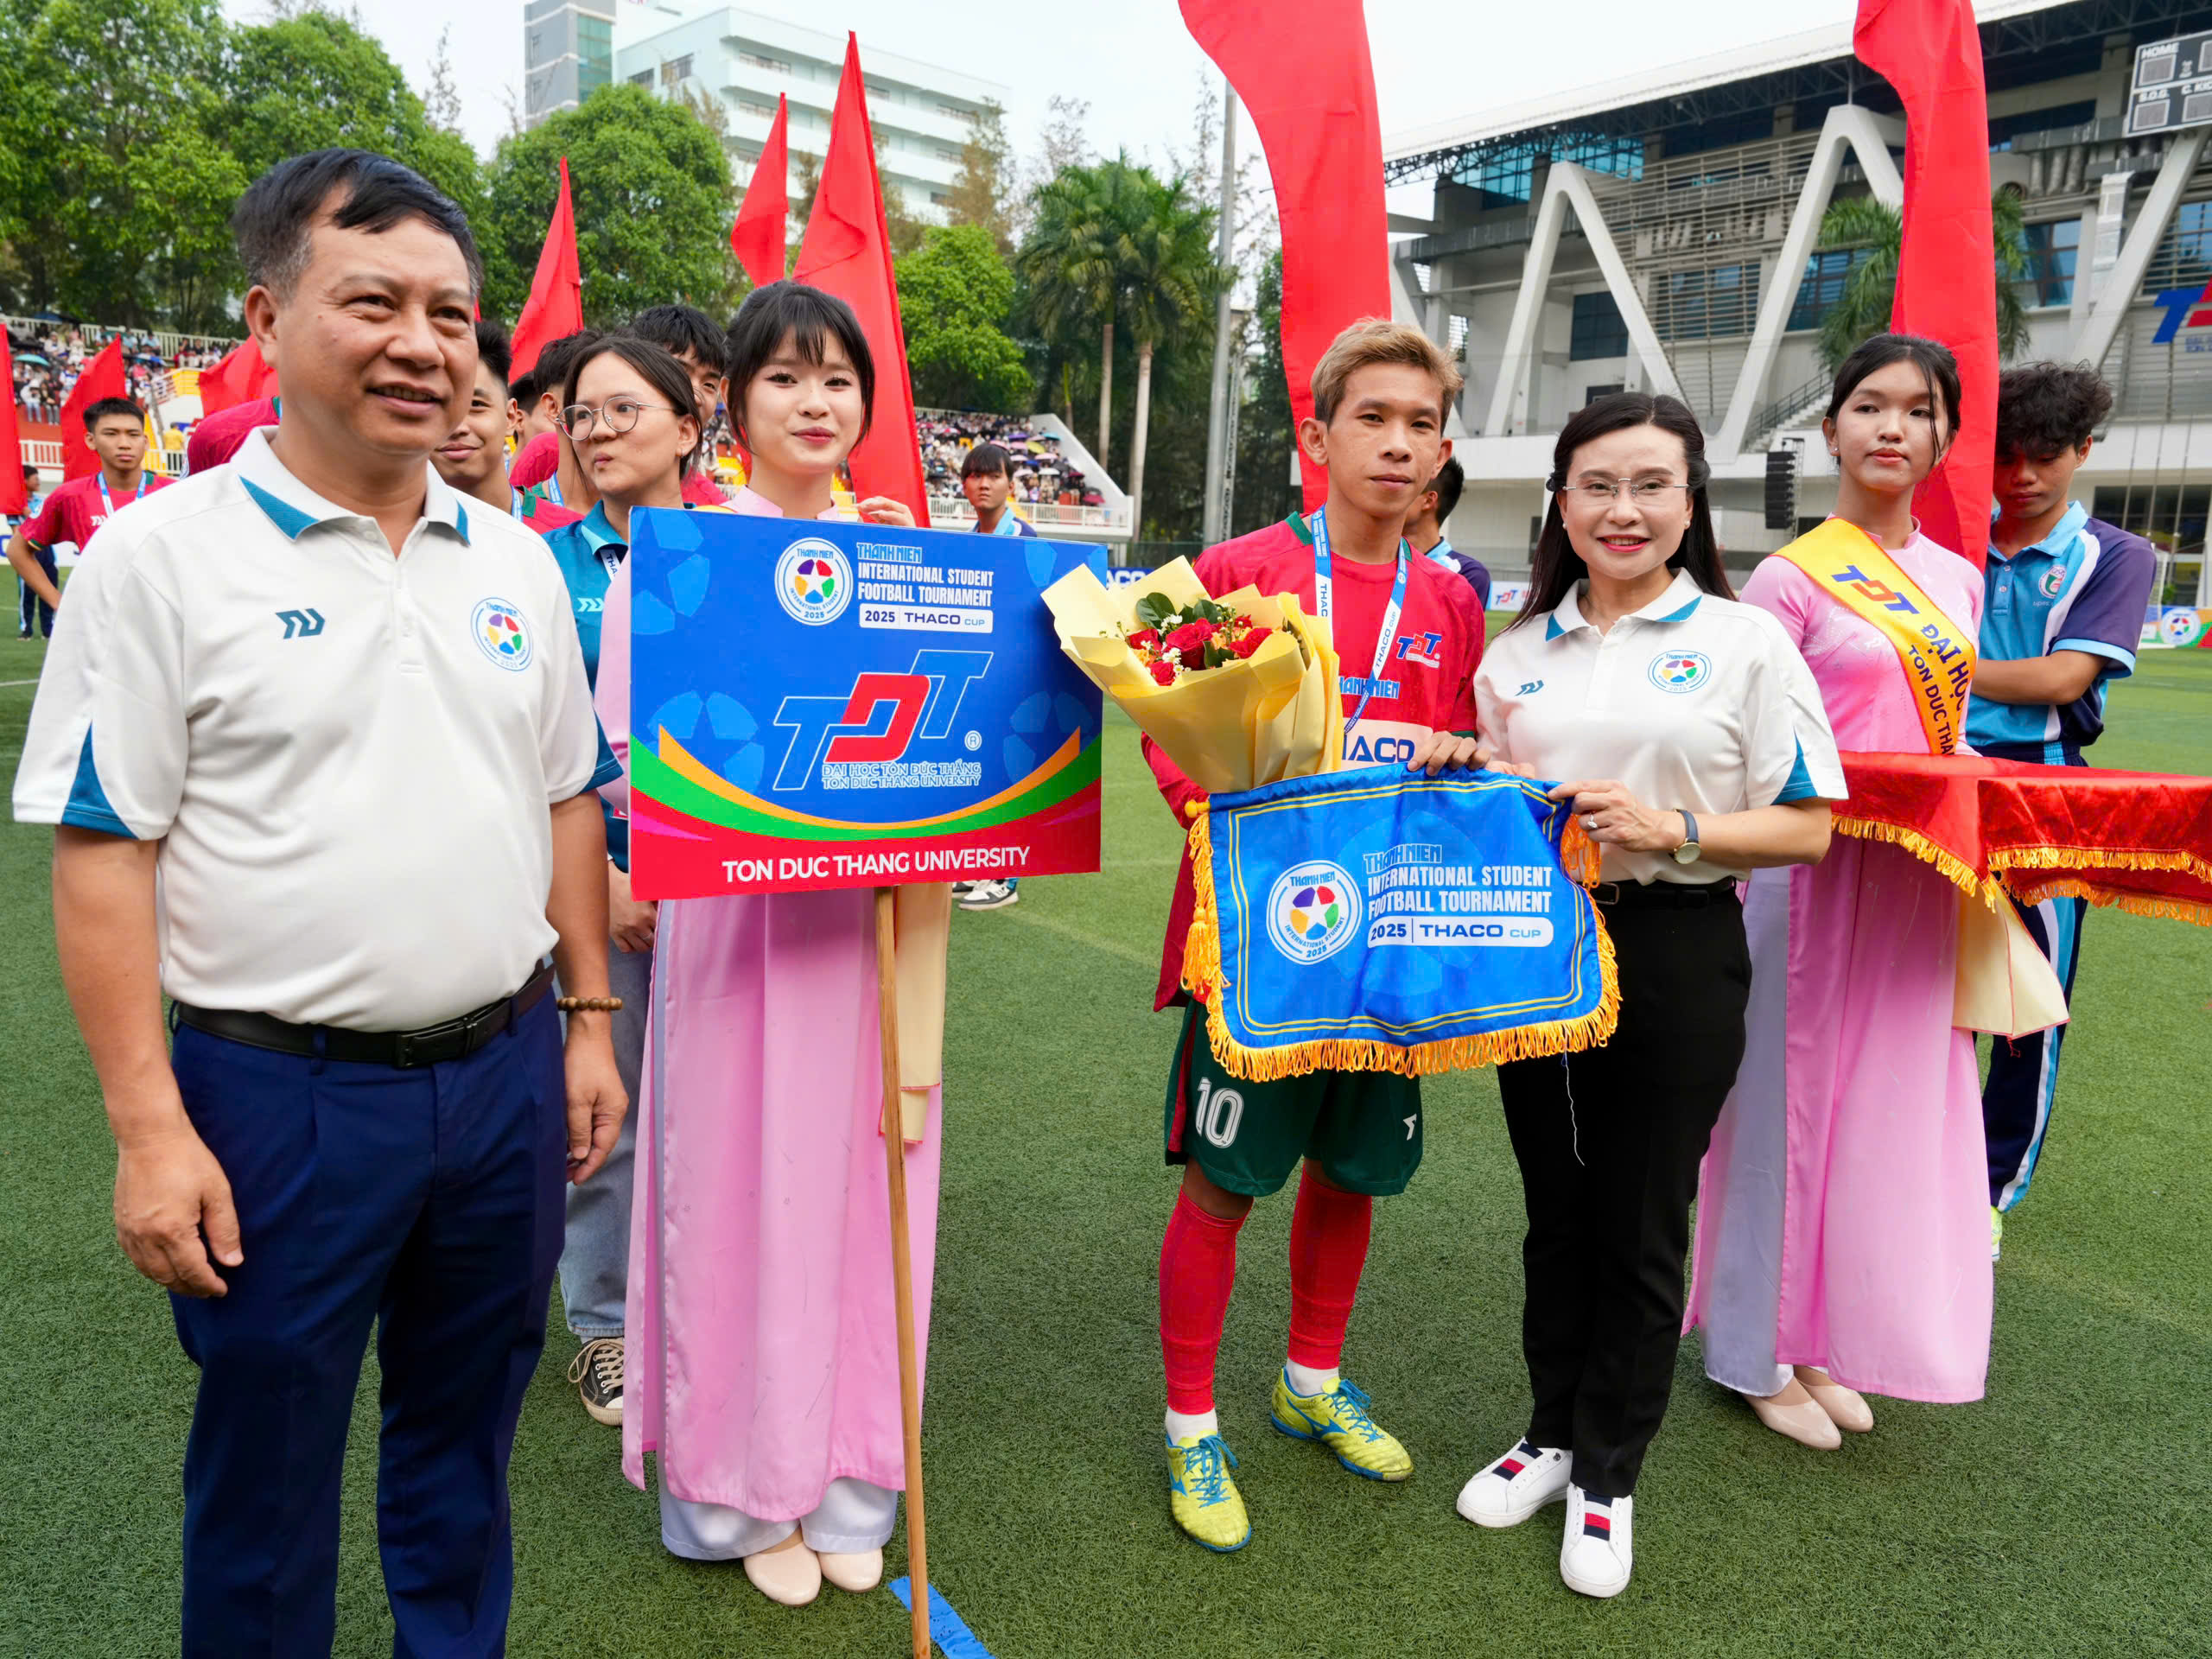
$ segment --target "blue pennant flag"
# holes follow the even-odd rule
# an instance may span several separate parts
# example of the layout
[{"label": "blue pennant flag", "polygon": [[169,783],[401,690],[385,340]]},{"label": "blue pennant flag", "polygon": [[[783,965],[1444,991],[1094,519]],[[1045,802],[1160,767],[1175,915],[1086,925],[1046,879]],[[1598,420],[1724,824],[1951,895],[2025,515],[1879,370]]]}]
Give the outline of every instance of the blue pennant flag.
[{"label": "blue pennant flag", "polygon": [[1389,766],[1298,778],[1214,799],[1191,830],[1198,903],[1186,952],[1185,983],[1206,1005],[1214,1055],[1231,1075],[1259,1082],[1321,1070],[1376,1070],[1414,1076],[1586,1049],[1605,1042],[1617,1023],[1618,994],[1612,947],[1585,882],[1596,880],[1599,855],[1566,804],[1546,800],[1547,784],[1484,771],[1429,776]]}]

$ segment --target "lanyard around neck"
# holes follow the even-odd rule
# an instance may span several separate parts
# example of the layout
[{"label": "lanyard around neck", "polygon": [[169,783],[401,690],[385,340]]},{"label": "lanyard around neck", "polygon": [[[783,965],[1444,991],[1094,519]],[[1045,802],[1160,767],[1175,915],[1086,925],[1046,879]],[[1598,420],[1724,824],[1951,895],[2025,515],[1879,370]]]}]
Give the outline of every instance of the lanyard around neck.
[{"label": "lanyard around neck", "polygon": [[[1407,592],[1410,559],[1409,546],[1402,537],[1398,547],[1391,594],[1379,626],[1373,664],[1359,700],[1345,723],[1347,737],[1359,721],[1386,666]],[[1333,582],[1325,507],[1312,513],[1307,520],[1314,550],[1318,609],[1320,619],[1331,626],[1333,645]]]},{"label": "lanyard around neck", "polygon": [[[104,508],[103,524],[106,518],[111,518],[117,511],[106,484],[104,471],[94,474]],[[142,473],[139,484],[130,500],[124,505],[132,505],[146,493],[146,476]]]}]

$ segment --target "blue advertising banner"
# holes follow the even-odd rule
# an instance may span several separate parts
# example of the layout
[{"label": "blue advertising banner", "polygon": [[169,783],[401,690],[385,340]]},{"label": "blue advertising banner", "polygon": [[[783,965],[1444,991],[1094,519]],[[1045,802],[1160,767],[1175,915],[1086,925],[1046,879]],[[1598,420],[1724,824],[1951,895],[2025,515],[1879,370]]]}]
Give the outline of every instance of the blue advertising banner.
[{"label": "blue advertising banner", "polygon": [[1060,652],[1041,592],[1079,563],[1104,569],[1102,549],[1046,540],[710,512],[643,510],[632,516],[632,882],[639,897],[661,899],[1096,871],[1099,855],[1101,694]]}]

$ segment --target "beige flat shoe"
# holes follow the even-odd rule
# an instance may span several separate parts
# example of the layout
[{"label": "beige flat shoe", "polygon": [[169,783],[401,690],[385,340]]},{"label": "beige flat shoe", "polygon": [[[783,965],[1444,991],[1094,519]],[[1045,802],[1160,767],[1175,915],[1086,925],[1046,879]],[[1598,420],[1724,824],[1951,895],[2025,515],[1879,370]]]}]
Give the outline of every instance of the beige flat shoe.
[{"label": "beige flat shoe", "polygon": [[786,1606],[804,1606],[812,1602],[819,1593],[823,1576],[819,1560],[796,1532],[780,1544],[743,1558],[744,1571],[754,1587],[772,1600]]},{"label": "beige flat shoe", "polygon": [[1817,1400],[1795,1381],[1772,1396],[1745,1395],[1758,1418],[1770,1429],[1814,1449],[1832,1450],[1840,1447],[1841,1437],[1834,1422],[1830,1420]]},{"label": "beige flat shoe", "polygon": [[880,1548],[860,1553],[823,1553],[817,1557],[823,1578],[848,1592],[864,1593],[880,1586],[884,1572],[884,1553]]},{"label": "beige flat shoe", "polygon": [[1874,1428],[1874,1415],[1861,1394],[1836,1382],[1821,1369],[1802,1366],[1795,1368],[1795,1376],[1838,1428],[1862,1434]]}]

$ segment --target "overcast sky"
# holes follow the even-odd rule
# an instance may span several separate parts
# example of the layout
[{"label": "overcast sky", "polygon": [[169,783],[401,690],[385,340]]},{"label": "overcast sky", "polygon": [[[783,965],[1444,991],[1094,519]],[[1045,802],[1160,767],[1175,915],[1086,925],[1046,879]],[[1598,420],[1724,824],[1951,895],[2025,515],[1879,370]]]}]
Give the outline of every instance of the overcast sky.
[{"label": "overcast sky", "polygon": [[[1650,0],[1565,0],[1565,3],[1478,5],[1459,0],[1367,0],[1366,12],[1386,143],[1395,131],[1599,82],[1850,18],[1854,0],[1798,0],[1784,9],[1768,0],[1699,0],[1694,7],[1656,5]],[[1004,83],[1012,137],[1018,153],[1031,148],[1055,92],[1088,99],[1093,148],[1162,160],[1164,143],[1188,144],[1194,87],[1211,68],[1187,34],[1173,0],[1127,0],[1110,7],[1059,5],[1007,8],[941,0],[753,0],[746,9],[824,29],[857,29],[864,58],[870,45]],[[518,105],[522,87],[523,0],[486,0],[446,13],[424,0],[352,0],[355,9],[421,91],[446,20],[468,137],[487,155],[506,127],[509,93]],[[232,16],[250,22],[266,14],[266,0],[225,0]],[[1426,193],[1398,193],[1393,208],[1426,212]],[[1255,144],[1248,126],[1240,145]]]}]

